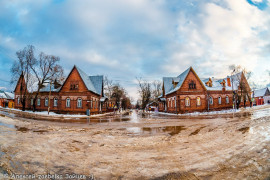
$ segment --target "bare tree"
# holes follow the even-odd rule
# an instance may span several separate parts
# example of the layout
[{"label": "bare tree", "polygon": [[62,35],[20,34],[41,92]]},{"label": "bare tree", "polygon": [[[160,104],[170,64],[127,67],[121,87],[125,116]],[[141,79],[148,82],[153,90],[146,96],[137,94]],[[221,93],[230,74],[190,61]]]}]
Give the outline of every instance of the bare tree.
[{"label": "bare tree", "polygon": [[[19,61],[14,61],[13,66],[12,64],[11,71],[12,75],[11,82],[13,84],[16,82],[21,83],[16,85],[21,88],[19,89],[20,95],[19,94],[20,102],[22,105],[22,111],[25,111],[26,104],[27,100],[29,97],[29,91],[28,93],[29,88],[33,85],[33,80],[31,74],[31,70],[30,65],[34,63],[35,59],[34,54],[34,46],[30,45],[29,45],[22,50],[17,51],[16,53],[18,60]],[[20,80],[19,82],[17,81]]]},{"label": "bare tree", "polygon": [[17,52],[18,61],[15,61],[11,69],[12,74],[12,78],[11,82],[15,82],[20,78],[20,97],[22,105],[22,109],[24,112],[26,103],[28,99],[33,98],[33,111],[37,110],[36,109],[36,101],[39,94],[40,90],[48,80],[51,82],[55,80],[59,77],[63,77],[63,68],[58,64],[61,58],[51,55],[47,55],[43,53],[39,53],[39,60],[35,56],[35,48],[33,45],[29,45],[23,49]]},{"label": "bare tree", "polygon": [[[249,82],[248,81],[252,75],[252,72],[247,70],[239,65],[230,65],[229,68],[232,72],[232,75],[234,75],[233,81],[237,81],[235,82],[231,82],[237,84],[237,88],[238,89],[234,90],[234,99],[236,102],[237,109],[238,109],[242,100],[244,101],[244,107],[246,107],[246,102],[249,101],[251,106],[252,102],[250,92],[251,91],[249,86],[247,82]],[[244,76],[246,78],[246,82],[244,78]]]},{"label": "bare tree", "polygon": [[139,93],[142,103],[142,109],[145,109],[146,105],[150,102],[151,96],[151,83],[148,82],[144,80],[144,81],[140,78],[141,79],[137,78],[139,89]]},{"label": "bare tree", "polygon": [[162,82],[160,81],[158,81],[156,80],[152,82],[152,88],[153,86],[152,93],[152,97],[150,98],[154,101],[157,101],[159,96],[161,95],[162,86]]},{"label": "bare tree", "polygon": [[49,82],[51,85],[54,80],[56,82],[58,77],[63,77],[63,68],[58,64],[60,60],[60,58],[56,56],[52,55],[47,55],[44,53],[42,51],[39,55],[39,60],[35,59],[30,65],[31,70],[35,76],[38,81],[38,83],[37,88],[33,96],[34,96],[33,101],[33,111],[37,110],[36,109],[36,101],[40,91],[44,86],[45,83]]},{"label": "bare tree", "polygon": [[113,81],[108,78],[108,76],[105,76],[104,79],[104,88],[105,94],[109,99],[112,97],[113,85],[114,87],[113,82]]}]

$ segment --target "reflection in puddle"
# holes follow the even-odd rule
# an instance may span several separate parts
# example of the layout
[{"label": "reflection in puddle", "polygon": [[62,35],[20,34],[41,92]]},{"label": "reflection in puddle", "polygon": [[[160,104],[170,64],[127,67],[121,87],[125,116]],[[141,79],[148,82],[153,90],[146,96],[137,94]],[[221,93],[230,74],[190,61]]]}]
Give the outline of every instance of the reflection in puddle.
[{"label": "reflection in puddle", "polygon": [[14,129],[16,127],[13,125],[4,123],[0,121],[0,126],[3,126]]},{"label": "reflection in puddle", "polygon": [[150,135],[162,133],[167,133],[171,135],[172,136],[180,133],[181,131],[187,129],[183,126],[166,126],[164,127],[132,127],[128,128],[124,129],[125,128],[118,129],[121,130],[127,130],[129,133],[137,135]]}]

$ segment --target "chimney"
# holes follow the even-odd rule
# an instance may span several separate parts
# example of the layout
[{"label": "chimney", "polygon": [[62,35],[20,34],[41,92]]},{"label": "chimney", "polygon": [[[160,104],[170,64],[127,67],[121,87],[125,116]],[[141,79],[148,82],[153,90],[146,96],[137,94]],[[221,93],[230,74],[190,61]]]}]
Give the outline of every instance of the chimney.
[{"label": "chimney", "polygon": [[227,86],[231,87],[231,81],[229,76],[227,76]]}]

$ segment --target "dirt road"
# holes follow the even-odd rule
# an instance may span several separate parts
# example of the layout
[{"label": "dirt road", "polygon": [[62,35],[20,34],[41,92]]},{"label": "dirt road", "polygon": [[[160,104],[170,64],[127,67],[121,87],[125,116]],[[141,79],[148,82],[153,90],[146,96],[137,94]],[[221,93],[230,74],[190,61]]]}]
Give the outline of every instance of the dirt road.
[{"label": "dirt road", "polygon": [[97,179],[168,179],[172,178],[179,179],[265,179],[270,177],[270,106],[264,106],[264,108],[244,110],[239,113],[222,115],[190,116],[168,116],[152,114],[146,116],[133,112],[127,115],[108,116],[90,119],[86,122],[76,123],[62,123],[20,119],[5,117],[0,117],[0,180],[3,174],[33,174],[37,175],[54,174],[62,175],[63,179],[67,178],[65,173],[77,178],[81,175],[93,176]]}]

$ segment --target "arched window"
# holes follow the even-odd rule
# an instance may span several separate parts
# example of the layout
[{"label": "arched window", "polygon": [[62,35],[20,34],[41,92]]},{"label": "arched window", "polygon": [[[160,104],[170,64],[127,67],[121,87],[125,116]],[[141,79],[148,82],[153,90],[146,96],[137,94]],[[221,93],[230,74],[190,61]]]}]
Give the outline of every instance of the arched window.
[{"label": "arched window", "polygon": [[201,98],[199,97],[197,97],[196,101],[197,99],[197,106],[200,106],[201,104]]},{"label": "arched window", "polygon": [[46,96],[45,101],[45,105],[47,108],[48,104],[48,98]]},{"label": "arched window", "polygon": [[187,97],[185,99],[185,104],[186,106],[190,106],[190,99],[191,98]]},{"label": "arched window", "polygon": [[70,98],[67,98],[66,101],[66,107],[70,107]]},{"label": "arched window", "polygon": [[38,98],[37,101],[37,106],[40,106],[40,98]]},{"label": "arched window", "polygon": [[218,103],[221,104],[222,102],[222,100],[220,96],[218,98]]},{"label": "arched window", "polygon": [[82,107],[82,99],[80,97],[77,101],[77,107],[80,108]]},{"label": "arched window", "polygon": [[212,105],[213,105],[213,99],[210,95],[209,100],[209,104]]},{"label": "arched window", "polygon": [[58,99],[56,98],[54,98],[54,107],[57,107],[58,105]]},{"label": "arched window", "polygon": [[230,97],[226,96],[226,103],[229,104],[229,98]]}]

